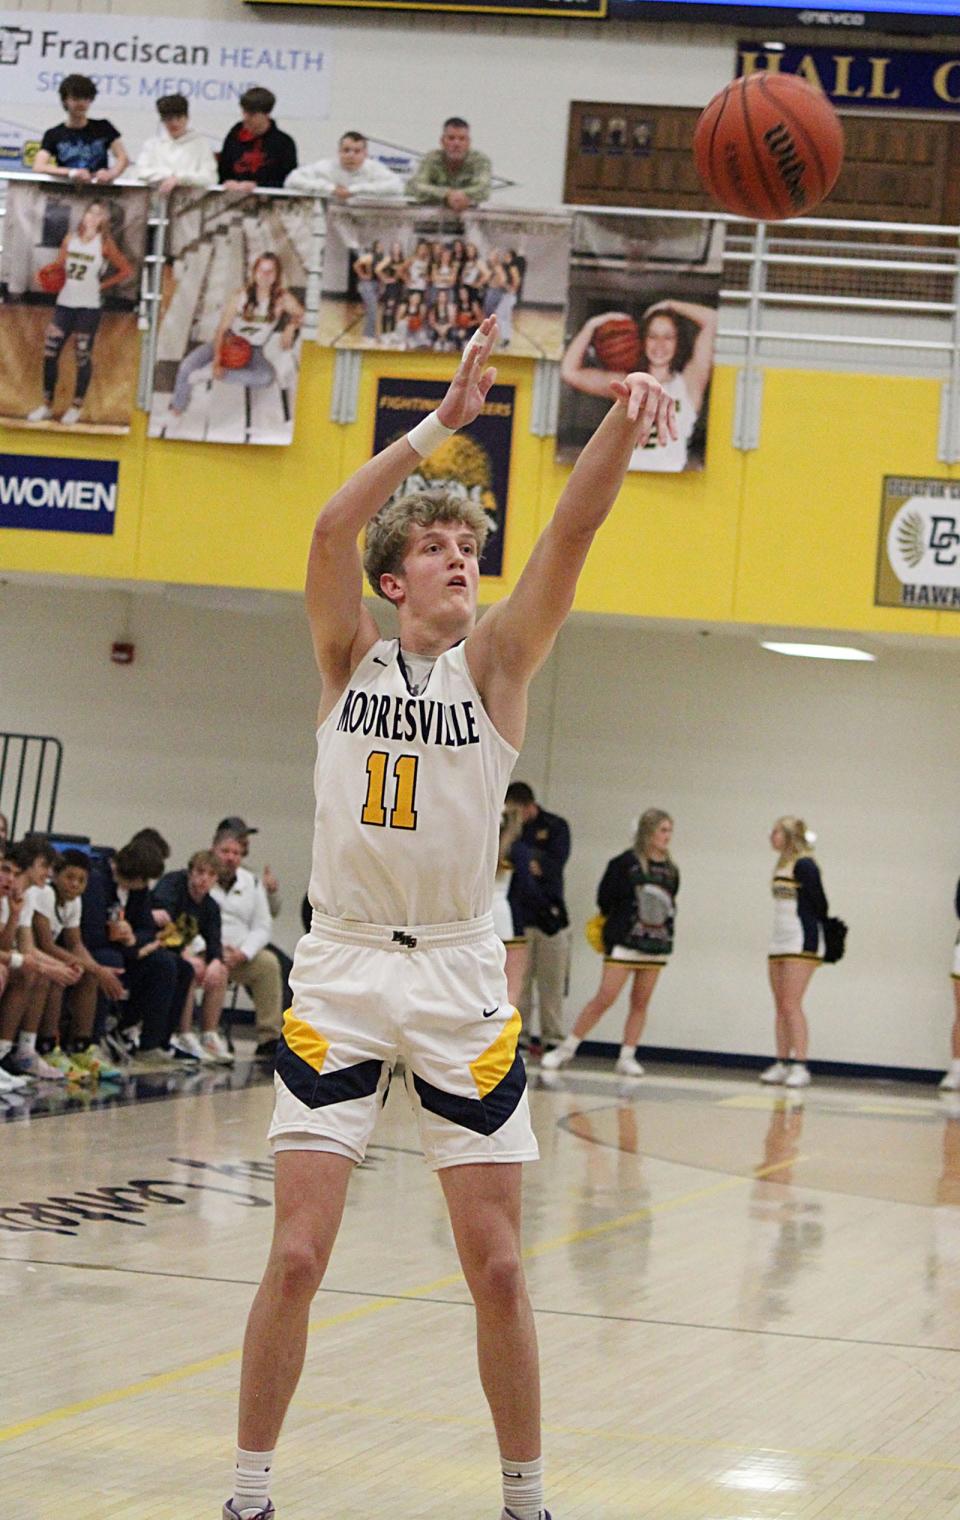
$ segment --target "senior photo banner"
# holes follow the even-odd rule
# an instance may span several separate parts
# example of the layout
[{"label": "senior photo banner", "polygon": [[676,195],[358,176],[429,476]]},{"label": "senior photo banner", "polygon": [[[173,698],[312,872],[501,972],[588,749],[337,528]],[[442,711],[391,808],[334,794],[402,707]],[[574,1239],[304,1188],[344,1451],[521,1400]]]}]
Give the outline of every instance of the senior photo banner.
[{"label": "senior photo banner", "polygon": [[947,479],[885,476],[882,491],[875,598],[875,605],[932,610],[960,611],[960,481]]},{"label": "senior photo banner", "polygon": [[0,270],[0,420],[7,425],[46,430],[127,433],[135,403],[140,351],[138,309],[147,229],[148,191],[134,188],[97,187],[13,181],[7,191]]},{"label": "senior photo banner", "polygon": [[318,341],[332,347],[459,352],[486,316],[495,313],[501,327],[499,351],[520,357],[558,359],[561,354],[571,218],[563,214],[476,210],[461,214],[397,205],[359,209],[329,209]]},{"label": "senior photo banner", "polygon": [[562,358],[556,456],[561,463],[573,463],[609,407],[611,382],[632,371],[647,371],[659,380],[675,402],[678,437],[662,445],[655,435],[632,455],[629,470],[675,473],[703,468],[722,266],[722,226],[692,217],[686,220],[613,214],[578,214],[574,219],[568,288],[567,337]]},{"label": "senior photo banner", "polygon": [[149,427],[150,437],[204,442],[288,445],[292,441],[308,274],[311,262],[315,202],[312,198],[180,189],[171,197],[167,271],[161,303]]},{"label": "senior photo banner", "polygon": [[[442,492],[481,506],[491,527],[480,563],[481,576],[501,576],[509,494],[511,449],[515,403],[515,386],[493,385],[476,420],[425,457],[397,489],[392,500],[413,492]],[[406,433],[438,406],[448,388],[448,381],[379,378],[372,454],[376,454]]]}]

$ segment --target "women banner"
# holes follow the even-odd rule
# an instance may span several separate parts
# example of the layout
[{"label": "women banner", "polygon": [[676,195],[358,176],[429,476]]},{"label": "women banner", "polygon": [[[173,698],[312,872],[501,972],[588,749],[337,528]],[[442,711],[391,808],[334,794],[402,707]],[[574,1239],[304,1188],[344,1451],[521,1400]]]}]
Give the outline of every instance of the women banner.
[{"label": "women banner", "polygon": [[[484,510],[491,528],[480,564],[481,576],[501,576],[510,478],[510,462],[516,387],[505,385],[493,385],[476,420],[425,457],[397,489],[392,500],[414,492],[444,493],[474,502]],[[373,448],[374,455],[405,434],[435,409],[448,389],[448,381],[379,378]]]},{"label": "women banner", "polygon": [[292,441],[307,284],[312,259],[315,200],[302,197],[180,189],[171,196],[168,259],[161,300],[149,427],[150,437],[217,443],[287,445]]},{"label": "women banner", "polygon": [[6,425],[48,430],[122,434],[128,432],[136,394],[140,349],[137,314],[147,229],[148,191],[132,188],[10,181],[7,189],[0,277],[0,420]]},{"label": "women banner", "polygon": [[614,212],[576,215],[574,222],[568,290],[567,341],[562,357],[556,457],[561,463],[572,463],[598,425],[610,402],[610,383],[632,371],[649,371],[675,401],[678,437],[662,445],[655,434],[631,459],[629,470],[674,473],[703,468],[722,264],[722,225],[696,219],[643,218]]},{"label": "women banner", "polygon": [[398,206],[391,208],[329,208],[318,340],[333,347],[446,352],[461,351],[485,316],[496,313],[500,327],[500,350],[519,357],[559,359],[562,347],[571,218],[563,214],[471,210],[460,216],[431,208]]}]

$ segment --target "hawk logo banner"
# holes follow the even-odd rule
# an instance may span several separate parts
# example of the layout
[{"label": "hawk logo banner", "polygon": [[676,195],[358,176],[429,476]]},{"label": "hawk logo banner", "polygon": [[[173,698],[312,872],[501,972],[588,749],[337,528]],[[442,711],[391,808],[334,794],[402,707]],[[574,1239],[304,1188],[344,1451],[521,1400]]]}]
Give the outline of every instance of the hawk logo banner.
[{"label": "hawk logo banner", "polygon": [[960,612],[960,481],[921,477],[886,477],[883,482],[875,599],[876,605]]},{"label": "hawk logo banner", "polygon": [[[480,415],[470,426],[449,439],[419,463],[398,488],[394,499],[413,492],[443,492],[475,502],[485,511],[491,529],[480,564],[481,576],[501,576],[510,476],[510,461],[515,403],[515,386],[493,385]],[[379,379],[373,449],[375,455],[398,437],[402,437],[437,407],[447,390],[447,382],[383,377]]]}]

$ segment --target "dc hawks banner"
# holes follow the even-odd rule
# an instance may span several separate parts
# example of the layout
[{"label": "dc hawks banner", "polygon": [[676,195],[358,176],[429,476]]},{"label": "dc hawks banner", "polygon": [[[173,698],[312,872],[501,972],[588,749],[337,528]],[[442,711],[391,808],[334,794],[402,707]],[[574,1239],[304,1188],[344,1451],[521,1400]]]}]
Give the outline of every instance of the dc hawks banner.
[{"label": "dc hawks banner", "polygon": [[239,194],[181,189],[171,197],[169,246],[170,270],[160,318],[149,429],[150,437],[216,443],[287,445],[292,441],[315,201],[311,198]]},{"label": "dc hawks banner", "polygon": [[0,418],[6,425],[61,432],[127,433],[135,401],[140,349],[137,312],[146,239],[148,191],[135,188],[94,187],[11,181],[7,191],[0,279]]},{"label": "dc hawks banner", "polygon": [[[483,509],[492,528],[480,564],[481,576],[499,577],[502,572],[510,477],[510,462],[516,387],[494,384],[478,417],[469,427],[451,437],[415,468],[396,490],[393,500],[413,492],[442,492],[473,501]],[[446,381],[379,378],[373,449],[374,455],[407,432],[436,408],[449,387]]]},{"label": "dc hawks banner", "polygon": [[655,435],[631,459],[629,470],[674,473],[703,468],[721,274],[722,227],[699,219],[661,220],[598,213],[577,215],[574,220],[568,292],[567,341],[562,360],[556,458],[572,464],[610,406],[610,383],[631,371],[647,371],[659,380],[675,402],[679,437],[662,446]]},{"label": "dc hawks banner", "polygon": [[875,605],[934,610],[960,611],[960,481],[946,479],[885,476],[882,493]]}]

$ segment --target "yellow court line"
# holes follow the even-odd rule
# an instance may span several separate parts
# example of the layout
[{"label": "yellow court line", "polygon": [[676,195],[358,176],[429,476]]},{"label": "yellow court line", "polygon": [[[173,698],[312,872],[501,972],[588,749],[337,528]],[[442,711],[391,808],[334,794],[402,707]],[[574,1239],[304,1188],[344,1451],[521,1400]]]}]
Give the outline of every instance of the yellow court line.
[{"label": "yellow court line", "polygon": [[[0,1445],[34,1431],[61,1423],[95,1409],[107,1407],[172,1385],[237,1362],[242,1354],[242,1346],[46,1412],[0,1428]],[[729,1177],[705,1187],[656,1203],[609,1221],[563,1235],[527,1248],[523,1253],[525,1258],[532,1259],[569,1245],[583,1242],[614,1231],[627,1228],[652,1215],[689,1204],[747,1183],[805,1159],[797,1156],[762,1169],[748,1177]],[[413,1298],[422,1298],[465,1281],[462,1273],[457,1272],[405,1291],[397,1296],[385,1296],[341,1313],[308,1323],[308,1335],[357,1321],[390,1308],[395,1308]]]}]

